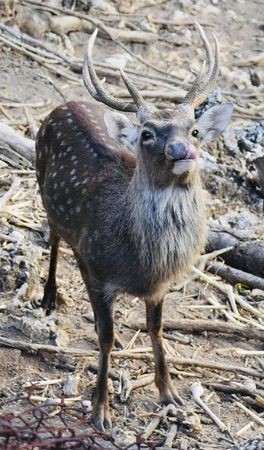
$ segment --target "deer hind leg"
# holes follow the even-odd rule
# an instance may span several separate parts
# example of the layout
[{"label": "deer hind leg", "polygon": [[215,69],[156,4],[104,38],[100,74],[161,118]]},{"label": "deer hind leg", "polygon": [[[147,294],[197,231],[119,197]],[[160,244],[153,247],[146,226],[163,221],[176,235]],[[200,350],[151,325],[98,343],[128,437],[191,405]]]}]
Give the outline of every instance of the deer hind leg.
[{"label": "deer hind leg", "polygon": [[179,405],[184,405],[183,401],[176,391],[173,388],[165,357],[162,339],[162,309],[163,301],[155,302],[147,299],[146,302],[147,329],[150,335],[153,349],[155,364],[155,383],[159,391],[161,402],[165,404],[175,403]]},{"label": "deer hind leg", "polygon": [[58,250],[60,238],[55,231],[51,229],[50,232],[50,243],[51,247],[50,258],[49,270],[48,279],[45,285],[44,291],[44,295],[41,303],[41,307],[46,311],[46,315],[50,315],[52,311],[56,309],[56,295],[57,291],[56,278],[56,274],[58,255]]}]

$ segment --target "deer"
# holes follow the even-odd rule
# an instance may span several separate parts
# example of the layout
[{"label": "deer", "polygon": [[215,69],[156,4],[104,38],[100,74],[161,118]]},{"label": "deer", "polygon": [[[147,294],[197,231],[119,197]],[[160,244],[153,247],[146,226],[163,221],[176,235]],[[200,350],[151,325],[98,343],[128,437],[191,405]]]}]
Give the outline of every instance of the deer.
[{"label": "deer", "polygon": [[[112,426],[109,410],[108,387],[108,374],[111,350],[115,341],[113,314],[116,297],[124,292],[145,301],[147,329],[152,342],[155,370],[155,381],[162,404],[184,404],[182,399],[173,385],[166,362],[162,339],[162,312],[164,296],[170,285],[184,275],[195,262],[203,250],[206,242],[206,222],[205,201],[199,169],[199,151],[201,144],[215,138],[224,131],[231,117],[233,106],[229,102],[214,106],[196,120],[194,116],[194,109],[203,102],[214,88],[220,67],[220,53],[218,40],[213,33],[214,52],[202,27],[197,24],[205,53],[205,60],[193,83],[182,102],[167,109],[159,109],[145,102],[140,92],[122,69],[121,76],[129,92],[130,101],[123,101],[108,93],[96,73],[93,62],[93,51],[97,30],[90,36],[85,53],[83,69],[83,82],[94,101],[71,101],[58,107],[49,114],[40,127],[36,141],[36,175],[50,230],[50,259],[48,276],[41,305],[48,315],[56,308],[56,273],[59,243],[61,239],[67,242],[73,251],[91,302],[99,344],[99,358],[97,380],[92,399],[92,423],[101,432]],[[134,122],[125,113],[135,113]]]}]

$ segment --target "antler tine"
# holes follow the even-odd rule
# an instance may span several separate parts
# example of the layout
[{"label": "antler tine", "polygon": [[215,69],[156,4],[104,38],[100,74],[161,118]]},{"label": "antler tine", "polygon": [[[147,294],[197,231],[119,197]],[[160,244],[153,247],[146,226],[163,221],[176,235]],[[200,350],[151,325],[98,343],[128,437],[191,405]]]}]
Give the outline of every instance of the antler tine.
[{"label": "antler tine", "polygon": [[83,77],[84,83],[89,93],[97,100],[117,110],[128,112],[137,112],[138,108],[137,103],[131,102],[124,102],[116,99],[105,91],[102,86],[97,75],[93,65],[92,58],[92,53],[94,44],[97,34],[98,30],[96,29],[93,33],[88,41],[87,48],[85,55],[83,69]]},{"label": "antler tine", "polygon": [[208,96],[212,91],[216,83],[217,78],[219,73],[220,64],[220,53],[219,44],[217,39],[215,35],[213,33],[214,45],[215,43],[214,64],[211,72],[208,76],[207,79],[193,100],[192,105],[193,103],[193,107],[196,107],[200,105]]},{"label": "antler tine", "polygon": [[120,68],[120,72],[123,80],[131,96],[135,103],[138,108],[145,105],[145,104],[144,100],[139,91],[129,78],[125,73],[122,68]]},{"label": "antler tine", "polygon": [[195,22],[196,27],[198,30],[203,43],[206,54],[206,61],[208,68],[208,72],[209,76],[211,74],[214,63],[211,47],[209,43],[205,33],[203,29],[199,23],[197,22]]},{"label": "antler tine", "polygon": [[[201,26],[197,22],[196,25],[199,32],[204,45],[204,47],[206,54],[206,63],[208,67],[207,73],[203,77],[201,74],[202,70],[199,73],[189,91],[188,91],[184,100],[184,103],[191,103],[195,107],[199,106],[208,96],[212,90],[215,84],[219,71],[220,53],[218,40],[214,34],[213,35],[214,42],[215,46],[214,58],[213,59],[211,48],[204,32]],[[197,77],[199,77],[198,81]]]},{"label": "antler tine", "polygon": [[[87,51],[86,50],[84,58],[84,62],[82,70],[82,72],[84,84],[91,96],[97,100],[99,100],[99,95],[98,97],[97,93],[93,87],[90,77],[88,69],[87,55]],[[98,33],[96,29],[94,33]]]}]

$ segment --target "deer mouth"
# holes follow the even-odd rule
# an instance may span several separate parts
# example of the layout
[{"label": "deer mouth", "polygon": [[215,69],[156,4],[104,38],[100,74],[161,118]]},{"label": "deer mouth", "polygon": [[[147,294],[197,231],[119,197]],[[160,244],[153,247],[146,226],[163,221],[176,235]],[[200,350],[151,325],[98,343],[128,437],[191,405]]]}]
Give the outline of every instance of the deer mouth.
[{"label": "deer mouth", "polygon": [[196,159],[191,159],[188,158],[184,159],[178,160],[173,163],[172,170],[173,174],[177,175],[181,175],[186,172],[189,172],[193,170],[196,164]]},{"label": "deer mouth", "polygon": [[[197,155],[197,150],[195,146],[191,144],[181,144],[181,149],[184,148],[183,152],[180,155],[178,152],[172,153],[173,152],[167,153],[167,159],[170,165],[171,169],[174,174],[179,175],[183,174],[183,173],[191,171],[195,166]],[[173,149],[175,148],[177,149],[176,145]]]}]

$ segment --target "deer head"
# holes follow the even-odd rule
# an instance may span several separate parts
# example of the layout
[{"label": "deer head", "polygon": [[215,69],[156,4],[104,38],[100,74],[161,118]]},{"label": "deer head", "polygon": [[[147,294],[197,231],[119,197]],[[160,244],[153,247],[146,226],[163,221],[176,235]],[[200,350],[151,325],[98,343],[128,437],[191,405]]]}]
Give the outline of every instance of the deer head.
[{"label": "deer head", "polygon": [[193,84],[187,93],[183,102],[173,109],[160,111],[152,105],[145,103],[138,89],[134,86],[125,73],[121,69],[121,75],[133,101],[126,102],[121,101],[108,94],[102,86],[96,74],[92,60],[92,51],[97,33],[96,29],[89,40],[83,70],[84,83],[89,92],[95,99],[116,110],[127,112],[135,112],[139,123],[132,122],[126,115],[109,110],[104,112],[104,120],[109,136],[137,153],[140,166],[145,168],[154,183],[156,178],[162,184],[176,178],[187,179],[196,170],[200,144],[213,139],[223,132],[227,125],[232,113],[233,107],[231,103],[226,103],[212,107],[196,120],[194,116],[194,109],[203,102],[214,88],[219,71],[219,62],[220,56],[218,40],[213,33],[214,45],[214,57],[206,36],[201,26],[196,23],[205,50],[206,58],[199,73],[197,74]]}]

